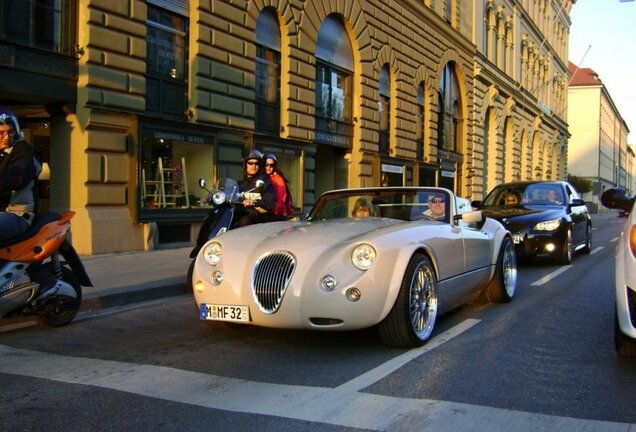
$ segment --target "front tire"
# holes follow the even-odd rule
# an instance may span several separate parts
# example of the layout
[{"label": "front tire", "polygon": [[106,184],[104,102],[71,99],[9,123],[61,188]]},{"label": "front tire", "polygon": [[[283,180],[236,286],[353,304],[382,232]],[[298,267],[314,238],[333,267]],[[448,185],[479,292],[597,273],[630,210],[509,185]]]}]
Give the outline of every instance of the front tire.
[{"label": "front tire", "polygon": [[36,318],[39,326],[45,328],[60,327],[66,325],[72,321],[79,311],[81,305],[82,293],[81,286],[75,274],[68,267],[62,267],[62,280],[71,286],[76,291],[76,299],[66,298],[62,298],[54,300],[55,303],[48,305],[43,313],[37,315]]},{"label": "front tire", "polygon": [[417,253],[410,259],[396,300],[391,310],[387,316],[378,326],[379,335],[383,342],[389,345],[402,348],[412,348],[421,346],[430,338],[436,321],[438,304],[437,284],[434,269],[430,259],[421,253]]},{"label": "front tire", "polygon": [[591,253],[592,247],[592,228],[590,224],[588,224],[586,230],[586,240],[585,245],[581,250],[582,254],[587,254]]},{"label": "front tire", "polygon": [[517,266],[515,249],[509,237],[505,237],[503,241],[500,249],[493,277],[486,287],[484,292],[486,297],[489,302],[506,303],[510,302],[514,295],[516,289],[517,271]]},{"label": "front tire", "polygon": [[573,244],[572,233],[571,228],[568,228],[565,236],[563,245],[557,260],[558,264],[567,265],[571,263],[573,255]]}]

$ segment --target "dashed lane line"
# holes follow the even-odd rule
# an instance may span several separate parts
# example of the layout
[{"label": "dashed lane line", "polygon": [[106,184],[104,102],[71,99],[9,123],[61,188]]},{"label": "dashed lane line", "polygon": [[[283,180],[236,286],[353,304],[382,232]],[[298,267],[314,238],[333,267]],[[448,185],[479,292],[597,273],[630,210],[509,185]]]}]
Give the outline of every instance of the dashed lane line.
[{"label": "dashed lane line", "polygon": [[566,271],[573,267],[573,265],[565,265],[554,271],[531,283],[530,285],[533,286],[540,286],[544,284]]}]

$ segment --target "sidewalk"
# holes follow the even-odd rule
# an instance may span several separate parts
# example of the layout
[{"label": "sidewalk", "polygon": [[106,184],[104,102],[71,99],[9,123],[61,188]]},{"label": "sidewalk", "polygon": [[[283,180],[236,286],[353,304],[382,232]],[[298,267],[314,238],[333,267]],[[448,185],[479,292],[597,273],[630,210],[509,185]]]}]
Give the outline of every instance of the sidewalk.
[{"label": "sidewalk", "polygon": [[186,277],[191,260],[189,256],[192,246],[172,249],[162,249],[144,252],[128,252],[87,256],[81,257],[87,272],[93,283],[93,287],[84,287],[81,311],[86,311],[110,307],[157,298],[188,293]]}]

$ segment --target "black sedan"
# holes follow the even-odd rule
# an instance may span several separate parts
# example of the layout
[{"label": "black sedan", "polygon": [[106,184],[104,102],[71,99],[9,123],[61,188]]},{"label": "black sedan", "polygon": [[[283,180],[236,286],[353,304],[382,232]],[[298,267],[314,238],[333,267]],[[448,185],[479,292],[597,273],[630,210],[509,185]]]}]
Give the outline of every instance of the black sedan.
[{"label": "black sedan", "polygon": [[496,187],[481,201],[473,201],[471,205],[482,210],[483,215],[499,220],[512,234],[518,257],[546,257],[560,264],[569,264],[575,251],[586,253],[591,252],[592,224],[586,205],[572,185],[563,181],[527,181],[501,184]]}]

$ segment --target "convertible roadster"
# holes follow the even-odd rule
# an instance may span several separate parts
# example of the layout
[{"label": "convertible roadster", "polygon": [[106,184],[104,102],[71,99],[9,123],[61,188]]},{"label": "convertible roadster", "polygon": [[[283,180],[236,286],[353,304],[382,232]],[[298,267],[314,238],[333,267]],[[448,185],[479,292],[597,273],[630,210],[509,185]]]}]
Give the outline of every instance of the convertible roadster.
[{"label": "convertible roadster", "polygon": [[[392,347],[420,347],[430,338],[438,315],[455,308],[482,295],[490,301],[509,302],[515,293],[517,274],[516,256],[510,233],[497,220],[481,217],[480,211],[473,211],[469,201],[444,188],[384,187],[330,191],[323,194],[305,220],[294,222],[276,222],[249,226],[224,233],[206,243],[196,258],[192,278],[195,299],[201,319],[288,329],[349,330],[377,326],[381,339]],[[369,207],[367,212],[359,212],[361,204]]]}]

